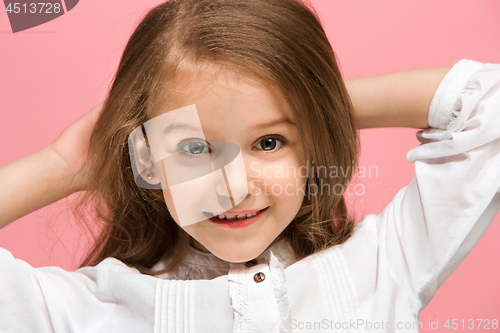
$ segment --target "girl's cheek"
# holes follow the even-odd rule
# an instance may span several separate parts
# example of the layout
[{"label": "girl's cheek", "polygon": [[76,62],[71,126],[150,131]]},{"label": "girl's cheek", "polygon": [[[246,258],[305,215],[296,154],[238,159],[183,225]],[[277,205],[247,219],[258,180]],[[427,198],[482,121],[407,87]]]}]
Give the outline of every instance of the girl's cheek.
[{"label": "girl's cheek", "polygon": [[261,194],[274,197],[277,199],[288,201],[298,197],[303,197],[305,193],[306,178],[307,172],[306,166],[301,167],[299,162],[291,158],[287,158],[271,163],[268,161],[255,161],[250,164],[250,176],[251,180],[249,190],[252,188],[252,192],[257,195]]},{"label": "girl's cheek", "polygon": [[177,224],[181,225],[179,222],[178,214],[177,213],[170,189],[166,180],[165,177],[162,177],[162,182],[163,188],[162,190],[167,208],[170,214]]},{"label": "girl's cheek", "polygon": [[[279,196],[281,200],[289,201],[294,202],[304,197],[305,191],[306,179],[299,177],[290,176],[286,178],[281,178],[276,179],[275,187],[276,189],[274,193],[275,195]],[[299,201],[302,202],[302,200]]]},{"label": "girl's cheek", "polygon": [[163,191],[165,202],[170,213],[175,221],[179,224],[178,215],[176,211],[174,203],[169,189],[167,185],[167,189],[163,189]]}]

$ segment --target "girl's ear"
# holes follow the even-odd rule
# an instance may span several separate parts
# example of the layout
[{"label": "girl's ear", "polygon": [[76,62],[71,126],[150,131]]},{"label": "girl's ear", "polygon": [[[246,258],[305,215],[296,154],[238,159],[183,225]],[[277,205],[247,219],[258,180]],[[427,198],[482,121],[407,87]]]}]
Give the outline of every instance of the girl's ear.
[{"label": "girl's ear", "polygon": [[135,181],[140,187],[150,189],[161,189],[161,182],[152,158],[151,150],[146,141],[142,131],[142,126],[138,126],[129,136],[128,142],[129,148],[129,153]]}]

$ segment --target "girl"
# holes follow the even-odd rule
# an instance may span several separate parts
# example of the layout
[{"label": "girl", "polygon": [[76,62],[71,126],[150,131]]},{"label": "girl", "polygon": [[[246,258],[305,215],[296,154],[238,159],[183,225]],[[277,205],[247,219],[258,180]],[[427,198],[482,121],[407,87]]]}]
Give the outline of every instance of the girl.
[{"label": "girl", "polygon": [[[95,213],[105,224],[98,240],[79,270],[72,273],[53,267],[35,269],[13,257],[6,249],[0,249],[2,315],[0,326],[3,331],[182,332],[401,331],[418,331],[419,311],[428,304],[436,290],[473,248],[499,209],[500,167],[498,122],[500,66],[464,59],[449,67],[424,69],[350,81],[344,85],[333,51],[317,18],[307,6],[295,0],[255,1],[168,1],[150,11],[130,37],[106,101],[69,126],[52,144],[35,153],[0,169],[0,223],[1,227],[27,213],[80,190],[86,192],[81,204],[94,203]],[[408,153],[408,159],[415,164],[416,177],[401,191],[381,214],[365,216],[355,227],[341,193],[315,191],[347,188],[357,162],[358,144],[357,129],[386,126],[423,128],[418,137],[422,144]],[[192,193],[175,192],[173,187],[199,178],[187,171],[207,154],[217,162],[217,142],[234,144],[245,171],[245,180],[228,178],[212,187],[191,187]],[[164,130],[166,116],[179,114],[184,122],[200,123],[197,135],[182,133],[172,138],[161,137],[154,127]],[[206,211],[194,204],[198,189],[206,199],[200,204],[231,202],[230,209]],[[186,209],[221,214],[187,224],[183,217]],[[171,168],[165,152],[159,155],[158,141],[176,149],[176,167]],[[334,174],[318,171],[333,168],[351,171]],[[388,91],[398,98],[387,99]]]}]

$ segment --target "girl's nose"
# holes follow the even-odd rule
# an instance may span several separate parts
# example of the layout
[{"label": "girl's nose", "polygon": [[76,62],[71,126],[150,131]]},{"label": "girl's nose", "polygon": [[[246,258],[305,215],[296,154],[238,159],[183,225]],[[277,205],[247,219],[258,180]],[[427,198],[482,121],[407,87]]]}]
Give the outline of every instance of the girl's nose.
[{"label": "girl's nose", "polygon": [[241,182],[231,182],[230,184],[224,183],[218,183],[215,188],[217,195],[226,198],[233,198],[235,205],[242,201],[246,198],[250,190],[249,185],[245,182],[239,181]]}]

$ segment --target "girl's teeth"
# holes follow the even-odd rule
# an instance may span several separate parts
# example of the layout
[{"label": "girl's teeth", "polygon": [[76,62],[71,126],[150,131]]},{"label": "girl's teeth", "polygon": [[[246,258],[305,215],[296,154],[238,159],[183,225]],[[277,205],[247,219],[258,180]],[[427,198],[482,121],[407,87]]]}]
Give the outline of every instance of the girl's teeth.
[{"label": "girl's teeth", "polygon": [[218,215],[219,219],[233,220],[234,219],[243,219],[251,217],[257,215],[258,212],[256,212],[252,213],[239,215],[226,215],[222,214]]}]

